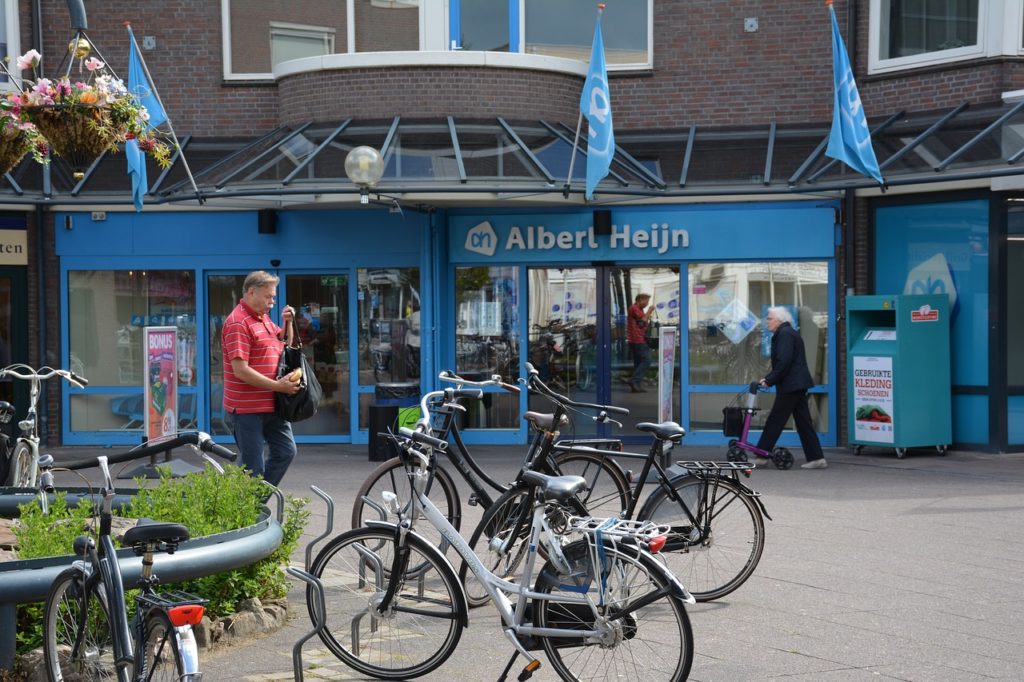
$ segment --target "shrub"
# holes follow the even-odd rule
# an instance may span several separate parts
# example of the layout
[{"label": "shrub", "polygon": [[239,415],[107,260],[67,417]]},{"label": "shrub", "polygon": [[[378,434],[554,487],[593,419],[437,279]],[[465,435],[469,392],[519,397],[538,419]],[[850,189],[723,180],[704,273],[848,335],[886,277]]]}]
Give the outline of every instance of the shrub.
[{"label": "shrub", "polygon": [[[173,479],[168,469],[160,469],[160,479],[156,482],[136,478],[139,489],[122,515],[133,518],[149,518],[163,522],[180,523],[189,528],[192,537],[207,536],[252,525],[258,521],[267,486],[237,466],[226,466],[223,476],[208,465],[204,471]],[[161,589],[177,589],[195,593],[209,600],[207,611],[212,617],[233,614],[238,603],[249,598],[283,598],[288,592],[288,582],[280,566],[287,564],[300,539],[309,516],[306,499],[288,495],[282,524],[283,542],[273,554],[253,565],[173,585],[163,585]],[[44,516],[36,503],[29,503],[20,507],[20,522],[16,531],[21,559],[25,559],[72,554],[73,540],[84,532],[92,512],[91,503],[69,508],[63,493],[58,493],[50,508],[50,514]],[[18,650],[25,651],[40,646],[42,641],[42,605],[20,605],[18,612]],[[159,575],[159,558],[155,569]]]}]

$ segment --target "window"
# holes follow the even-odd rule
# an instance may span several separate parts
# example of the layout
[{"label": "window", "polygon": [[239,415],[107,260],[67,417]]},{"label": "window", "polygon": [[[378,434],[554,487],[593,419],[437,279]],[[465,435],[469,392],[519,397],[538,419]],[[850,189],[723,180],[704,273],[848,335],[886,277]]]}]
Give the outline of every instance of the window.
[{"label": "window", "polygon": [[143,414],[141,397],[144,374],[143,328],[147,326],[174,326],[178,328],[177,346],[179,398],[179,416],[194,421],[194,394],[197,383],[196,362],[196,289],[193,271],[126,270],[106,271],[68,271],[68,345],[70,357],[68,368],[89,380],[91,389],[114,388],[110,393],[71,394],[71,431],[88,431],[110,429],[141,429]]},{"label": "window", "polygon": [[1016,55],[1022,52],[1024,8],[1020,2],[995,3],[976,0],[870,0],[869,72],[879,73],[990,56]]},{"label": "window", "polygon": [[271,63],[275,65],[288,60],[334,53],[334,39],[335,29],[330,27],[313,27],[271,22],[270,27],[271,53]]},{"label": "window", "polygon": [[[596,17],[592,0],[564,0],[558,3],[547,0],[525,0],[524,52],[531,54],[539,54],[576,59],[589,63]],[[651,8],[648,0],[622,0],[608,5],[602,17],[602,36],[604,41],[606,64],[611,71],[617,66],[651,66],[650,46]]]},{"label": "window", "polygon": [[[240,0],[222,0],[224,77],[228,80],[272,79],[274,66],[286,60],[329,54],[401,51],[441,52],[451,50],[516,52],[589,61],[596,13],[592,0],[450,0],[446,2],[415,0],[296,0],[286,3],[247,3]],[[601,22],[608,70],[652,68],[653,0],[620,0],[606,8]]]},{"label": "window", "polygon": [[[12,64],[21,53],[19,33],[18,3],[14,0],[0,0],[0,42],[0,58],[5,56],[10,57]],[[9,89],[13,86],[6,74],[0,72],[0,88]]]}]

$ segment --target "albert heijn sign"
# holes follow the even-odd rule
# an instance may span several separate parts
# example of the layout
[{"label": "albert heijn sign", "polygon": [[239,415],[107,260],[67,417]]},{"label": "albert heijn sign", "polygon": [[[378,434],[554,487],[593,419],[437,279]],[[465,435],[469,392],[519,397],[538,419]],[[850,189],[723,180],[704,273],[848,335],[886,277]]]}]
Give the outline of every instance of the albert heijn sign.
[{"label": "albert heijn sign", "polygon": [[709,258],[832,257],[834,252],[834,211],[817,206],[800,208],[768,206],[750,208],[733,205],[725,208],[659,207],[612,210],[612,226],[603,234],[598,234],[592,224],[593,211],[539,214],[517,213],[500,214],[455,213],[449,217],[449,256],[452,263],[585,262],[608,260],[623,261],[673,261]]}]

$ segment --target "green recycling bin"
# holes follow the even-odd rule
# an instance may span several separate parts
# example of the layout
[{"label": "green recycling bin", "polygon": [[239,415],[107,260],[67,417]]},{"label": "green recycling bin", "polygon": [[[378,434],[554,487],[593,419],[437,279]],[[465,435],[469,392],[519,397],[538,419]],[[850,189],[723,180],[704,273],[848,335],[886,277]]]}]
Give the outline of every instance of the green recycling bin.
[{"label": "green recycling bin", "polygon": [[858,455],[864,446],[894,448],[898,457],[903,459],[908,448],[933,447],[942,455],[952,441],[949,298],[944,295],[847,296],[847,332],[848,440]]}]

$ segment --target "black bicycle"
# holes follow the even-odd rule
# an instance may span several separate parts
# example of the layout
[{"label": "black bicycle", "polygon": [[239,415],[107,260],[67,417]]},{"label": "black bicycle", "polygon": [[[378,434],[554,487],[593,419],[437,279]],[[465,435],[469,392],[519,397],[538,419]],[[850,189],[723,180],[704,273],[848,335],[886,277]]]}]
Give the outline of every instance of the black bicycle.
[{"label": "black bicycle", "polygon": [[[709,601],[729,594],[749,578],[759,562],[764,546],[764,518],[770,519],[758,493],[745,485],[739,476],[749,476],[755,465],[744,462],[678,462],[688,472],[673,477],[660,462],[685,435],[684,428],[673,422],[637,424],[637,429],[654,437],[648,453],[615,452],[614,457],[644,459],[643,464],[618,513],[620,518],[649,521],[670,526],[671,531],[661,557],[698,601]],[[493,572],[510,579],[517,574],[526,551],[526,533],[529,527],[530,502],[535,495],[534,485],[523,477],[524,469],[514,486],[503,494],[485,513],[470,539],[470,545]],[[527,380],[531,390],[550,399],[556,405],[572,406],[575,402],[551,390],[533,370]],[[642,492],[653,469],[656,486],[641,506]],[[480,589],[469,582],[466,589],[469,596],[484,599]],[[472,581],[464,565],[459,573],[462,579]],[[595,449],[591,454],[608,458],[609,454]],[[606,500],[594,500],[595,505],[608,504]]]},{"label": "black bicycle", "polygon": [[[60,467],[74,470],[98,465],[103,473],[98,542],[89,535],[76,538],[73,551],[80,558],[55,578],[47,597],[44,614],[44,653],[48,678],[53,682],[68,680],[116,680],[120,682],[167,681],[199,682],[198,655],[192,628],[203,618],[205,599],[179,591],[155,592],[159,581],[153,571],[153,554],[160,552],[174,553],[179,544],[189,538],[189,530],[180,524],[160,523],[144,519],[125,533],[122,542],[142,558],[142,572],[134,599],[136,608],[134,619],[129,621],[120,566],[111,535],[112,509],[115,491],[109,465],[165,452],[180,446],[191,446],[216,468],[223,470],[206,452],[233,461],[238,455],[215,443],[206,433],[193,432],[150,443],[123,454],[64,464]],[[51,458],[47,456],[41,481],[44,487],[52,487]]]}]

